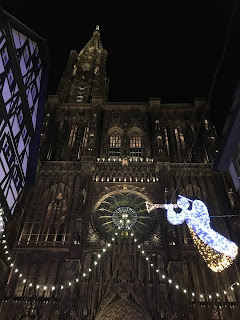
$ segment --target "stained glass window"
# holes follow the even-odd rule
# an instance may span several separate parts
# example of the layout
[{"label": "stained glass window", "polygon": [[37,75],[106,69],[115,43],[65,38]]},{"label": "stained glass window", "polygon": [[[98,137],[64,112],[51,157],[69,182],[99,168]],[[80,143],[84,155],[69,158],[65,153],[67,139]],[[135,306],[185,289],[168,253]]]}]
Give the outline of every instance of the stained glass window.
[{"label": "stained glass window", "polygon": [[109,240],[116,232],[123,236],[130,235],[133,231],[135,236],[140,242],[147,238],[151,234],[154,229],[156,225],[155,217],[157,217],[155,212],[153,211],[149,214],[147,213],[146,204],[145,204],[147,199],[142,195],[138,193],[128,192],[123,192],[121,193],[116,193],[110,194],[107,198],[102,201],[97,209],[96,214],[93,214],[92,219],[93,224],[95,228],[101,237]]}]

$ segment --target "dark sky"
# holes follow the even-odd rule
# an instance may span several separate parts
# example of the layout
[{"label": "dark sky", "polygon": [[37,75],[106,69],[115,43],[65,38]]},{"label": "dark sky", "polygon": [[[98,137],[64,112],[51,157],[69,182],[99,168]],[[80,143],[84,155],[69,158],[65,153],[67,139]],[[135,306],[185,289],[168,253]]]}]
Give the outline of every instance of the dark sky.
[{"label": "dark sky", "polygon": [[232,21],[225,53],[215,81],[210,101],[212,114],[218,131],[222,128],[227,112],[230,107],[234,90],[240,78],[240,5],[237,0],[167,1],[103,1],[77,0],[54,1],[2,0],[3,9],[14,16],[48,41],[51,67],[48,88],[48,94],[55,94],[58,82],[66,65],[70,51],[74,49],[79,52],[91,37],[96,25],[100,25],[101,38],[104,48],[108,51],[107,72],[110,80],[109,101],[148,101],[149,97],[161,97],[162,102],[192,102],[195,97],[204,97],[208,99],[214,75],[223,53],[228,28],[235,3],[238,3]]}]

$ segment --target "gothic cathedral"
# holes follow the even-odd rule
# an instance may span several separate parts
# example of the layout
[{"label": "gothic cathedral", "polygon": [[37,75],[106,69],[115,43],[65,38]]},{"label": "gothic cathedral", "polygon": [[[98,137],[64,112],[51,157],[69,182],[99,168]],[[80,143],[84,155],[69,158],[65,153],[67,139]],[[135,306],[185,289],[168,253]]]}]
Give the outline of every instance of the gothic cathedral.
[{"label": "gothic cathedral", "polygon": [[[75,320],[194,320],[237,320],[240,311],[239,258],[231,255],[231,250],[240,244],[239,223],[240,202],[228,173],[213,172],[212,167],[217,150],[215,130],[209,118],[206,99],[197,98],[191,103],[162,104],[160,98],[150,98],[148,102],[108,102],[109,82],[106,71],[107,52],[101,44],[99,27],[96,27],[90,40],[80,52],[71,51],[67,65],[58,86],[57,95],[49,96],[46,102],[38,170],[35,186],[24,189],[19,206],[19,228],[13,251],[14,261],[8,274],[0,308],[0,320],[28,319]],[[181,210],[177,203],[181,198],[182,212],[188,212],[188,218],[180,220]],[[203,215],[196,216],[195,207],[200,204]],[[234,244],[229,250],[221,247],[222,239],[226,239],[226,246]],[[173,224],[167,217],[168,211],[178,222]]]}]

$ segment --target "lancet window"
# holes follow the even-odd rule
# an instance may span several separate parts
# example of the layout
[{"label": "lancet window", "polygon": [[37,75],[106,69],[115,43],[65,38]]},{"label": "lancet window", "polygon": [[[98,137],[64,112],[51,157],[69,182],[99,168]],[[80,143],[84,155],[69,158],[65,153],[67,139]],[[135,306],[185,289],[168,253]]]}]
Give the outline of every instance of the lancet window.
[{"label": "lancet window", "polygon": [[76,140],[77,125],[75,124],[74,123],[71,127],[71,129],[68,143],[68,147],[72,147],[74,146],[75,138]]},{"label": "lancet window", "polygon": [[59,192],[56,197],[52,198],[52,200],[48,205],[45,219],[43,227],[42,233],[44,237],[44,241],[64,241],[64,231],[63,229],[66,216],[67,206],[67,200],[63,198],[63,193]]},{"label": "lancet window", "polygon": [[110,136],[109,145],[109,156],[120,156],[121,154],[121,135],[119,131],[115,130]]},{"label": "lancet window", "polygon": [[82,143],[82,148],[84,148],[88,145],[87,144],[89,133],[89,128],[90,130],[89,126],[86,126],[84,130],[83,138]]},{"label": "lancet window", "polygon": [[133,157],[141,157],[142,155],[142,141],[140,133],[136,131],[135,131],[130,134],[130,156]]}]

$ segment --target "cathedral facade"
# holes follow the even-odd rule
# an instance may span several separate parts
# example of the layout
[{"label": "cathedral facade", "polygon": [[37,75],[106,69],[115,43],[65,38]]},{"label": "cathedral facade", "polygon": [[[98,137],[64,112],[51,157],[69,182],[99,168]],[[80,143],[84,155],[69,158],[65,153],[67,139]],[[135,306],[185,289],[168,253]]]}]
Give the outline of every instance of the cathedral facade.
[{"label": "cathedral facade", "polygon": [[[101,42],[98,26],[92,37],[80,53],[71,51],[67,65],[58,86],[57,95],[48,97],[45,109],[45,118],[42,131],[39,164],[35,186],[26,188],[18,205],[19,215],[17,238],[12,252],[10,268],[3,279],[7,283],[2,293],[0,320],[15,319],[130,320],[189,319],[204,320],[217,319],[226,320],[238,319],[239,309],[239,258],[229,260],[226,253],[219,252],[213,244],[219,234],[230,243],[240,243],[239,222],[240,202],[229,175],[225,173],[213,172],[212,167],[217,150],[216,143],[216,133],[208,116],[207,101],[198,97],[192,103],[166,104],[161,102],[160,98],[152,98],[147,102],[107,102],[109,80],[106,73],[107,53]],[[167,218],[168,204],[173,204],[176,216],[181,214],[176,202],[183,197],[189,202],[188,212],[193,213],[195,200],[201,200],[205,205],[205,213],[209,213],[214,237],[206,244],[197,229],[187,220],[172,225]],[[200,215],[196,223],[202,220]]]}]

